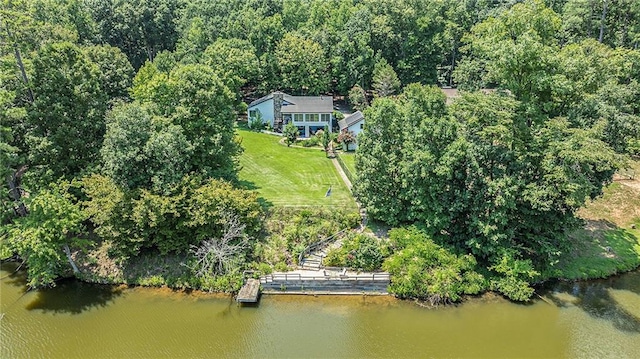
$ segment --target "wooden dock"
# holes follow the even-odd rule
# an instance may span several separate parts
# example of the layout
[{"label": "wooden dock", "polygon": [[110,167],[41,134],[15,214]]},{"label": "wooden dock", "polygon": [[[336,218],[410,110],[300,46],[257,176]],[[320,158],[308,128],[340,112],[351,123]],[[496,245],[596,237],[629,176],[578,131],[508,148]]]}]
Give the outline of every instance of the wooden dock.
[{"label": "wooden dock", "polygon": [[260,287],[260,281],[257,279],[248,279],[244,286],[240,290],[235,300],[240,303],[257,303],[258,299]]}]

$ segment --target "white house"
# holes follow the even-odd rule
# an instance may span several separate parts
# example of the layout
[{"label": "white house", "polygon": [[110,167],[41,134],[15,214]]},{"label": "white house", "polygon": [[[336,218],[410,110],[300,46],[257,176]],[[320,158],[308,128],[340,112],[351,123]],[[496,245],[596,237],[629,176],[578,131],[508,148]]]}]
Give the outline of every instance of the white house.
[{"label": "white house", "polygon": [[[357,111],[341,120],[338,123],[341,132],[346,132],[351,131],[357,139],[357,135],[362,131],[364,127],[365,119],[361,111]],[[348,150],[353,150],[357,149],[357,143],[353,143],[348,145]]]},{"label": "white house", "polygon": [[248,106],[248,115],[249,121],[253,120],[260,114],[264,123],[268,123],[273,128],[278,131],[282,130],[283,126],[291,122],[298,128],[301,137],[310,137],[319,129],[324,129],[326,125],[331,131],[332,123],[333,101],[332,96],[293,96],[278,91],[251,102]]}]

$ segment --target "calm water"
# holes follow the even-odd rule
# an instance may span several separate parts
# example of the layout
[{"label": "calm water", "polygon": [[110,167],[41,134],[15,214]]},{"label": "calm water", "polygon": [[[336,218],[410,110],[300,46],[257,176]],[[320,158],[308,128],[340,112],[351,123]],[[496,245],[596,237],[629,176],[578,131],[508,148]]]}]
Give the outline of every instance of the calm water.
[{"label": "calm water", "polygon": [[[238,307],[230,298],[203,294],[184,294],[161,289],[125,288],[91,285],[68,281],[51,290],[25,292],[23,275],[15,275],[1,280],[1,358],[43,357],[48,358],[165,358],[223,357],[242,358],[333,357],[453,358],[462,357],[513,358],[532,357],[555,358],[640,358],[640,272],[636,271],[614,279],[587,283],[556,285],[531,305],[517,305],[495,297],[469,300],[463,305],[432,310],[386,297],[342,297],[264,296],[258,307]],[[1,275],[5,277],[15,268],[12,264],[4,264]]]}]

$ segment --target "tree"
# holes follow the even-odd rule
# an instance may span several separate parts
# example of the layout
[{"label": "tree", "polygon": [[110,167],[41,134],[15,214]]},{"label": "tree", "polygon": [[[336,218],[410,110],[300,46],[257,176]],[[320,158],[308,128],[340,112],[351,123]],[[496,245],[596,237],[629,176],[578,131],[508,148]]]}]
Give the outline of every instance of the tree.
[{"label": "tree", "polygon": [[363,88],[356,84],[349,92],[348,96],[350,104],[357,110],[363,111],[369,105],[367,99],[366,93]]},{"label": "tree", "polygon": [[366,209],[371,217],[393,225],[405,220],[404,212],[406,208],[402,194],[404,188],[400,174],[402,155],[401,146],[404,141],[404,137],[401,112],[402,108],[398,103],[388,98],[378,98],[365,112],[367,126],[359,139],[359,149],[356,154],[355,164],[358,175],[358,180],[354,185],[354,193]]},{"label": "tree", "polygon": [[329,86],[329,78],[327,75],[327,70],[325,54],[323,48],[316,42],[296,34],[288,33],[282,38],[275,51],[275,55],[277,59],[281,77],[282,87],[293,92],[312,95],[316,95],[328,90]]},{"label": "tree", "polygon": [[384,58],[380,58],[375,65],[373,73],[373,87],[375,94],[379,97],[386,97],[395,93],[401,86],[400,82],[393,68],[387,62]]},{"label": "tree", "polygon": [[327,125],[326,124],[324,130],[322,130],[320,139],[324,150],[328,155],[330,147],[332,141],[331,134]]},{"label": "tree", "polygon": [[236,116],[234,105],[235,97],[222,81],[215,71],[208,66],[199,64],[178,66],[168,74],[160,72],[151,63],[144,66],[134,80],[133,96],[143,104],[152,103],[158,115],[169,118],[172,124],[181,127],[184,135],[189,141],[191,145],[190,155],[186,164],[187,171],[200,173],[208,177],[235,180],[237,172],[237,157],[242,150],[234,135],[234,123]]},{"label": "tree", "polygon": [[198,277],[205,278],[208,276],[227,274],[237,270],[243,261],[243,253],[248,246],[248,238],[244,232],[245,226],[239,222],[237,218],[231,218],[227,222],[223,235],[219,238],[212,238],[204,241],[198,246],[192,246],[191,251],[195,258],[193,269]]},{"label": "tree", "polygon": [[101,73],[101,84],[102,90],[109,100],[125,100],[129,98],[129,88],[131,88],[134,71],[126,56],[118,48],[106,45],[100,46],[92,46],[83,48],[84,52],[90,60],[98,65]]},{"label": "tree", "polygon": [[177,15],[181,3],[174,0],[160,0],[156,1],[138,0],[129,1],[115,0],[87,0],[87,8],[91,10],[91,15],[95,22],[101,42],[120,48],[127,56],[135,69],[140,68],[146,60],[153,61],[156,55],[163,50],[174,51],[178,34],[176,29]]},{"label": "tree", "polygon": [[290,145],[295,143],[299,135],[298,128],[292,123],[288,123],[284,128],[283,134],[284,134],[287,147],[290,147]]},{"label": "tree", "polygon": [[246,40],[234,39],[217,39],[214,43],[208,46],[204,52],[203,57],[203,63],[211,67],[217,71],[225,83],[234,93],[238,93],[243,86],[249,82],[256,83],[259,69],[258,57],[255,54],[255,50],[252,44]]},{"label": "tree", "polygon": [[29,155],[29,164],[38,174],[38,181],[46,183],[51,179],[63,178],[71,178],[88,171],[98,163],[99,151],[105,131],[104,115],[106,111],[107,97],[102,87],[100,69],[76,46],[70,43],[52,43],[40,50],[35,60],[32,80],[35,96],[35,100],[28,112],[26,141],[28,146],[25,150]]},{"label": "tree", "polygon": [[69,184],[62,183],[43,190],[28,200],[29,216],[16,219],[9,231],[9,246],[27,263],[27,284],[33,288],[39,287],[54,286],[57,278],[72,269],[74,273],[80,272],[72,259],[70,247],[85,246],[89,243],[82,239],[85,232],[83,222],[86,218],[84,213],[67,190]]},{"label": "tree", "polygon": [[119,185],[128,190],[139,189],[147,189],[159,193],[165,192],[172,186],[178,183],[186,174],[191,147],[180,126],[172,124],[169,120],[158,116],[154,117],[138,103],[118,105],[107,114],[107,128],[101,153],[103,164],[103,173],[111,178]]},{"label": "tree", "polygon": [[342,131],[339,135],[337,139],[337,141],[343,144],[343,149],[348,151],[349,149],[349,145],[352,144],[356,143],[356,137],[353,131]]}]

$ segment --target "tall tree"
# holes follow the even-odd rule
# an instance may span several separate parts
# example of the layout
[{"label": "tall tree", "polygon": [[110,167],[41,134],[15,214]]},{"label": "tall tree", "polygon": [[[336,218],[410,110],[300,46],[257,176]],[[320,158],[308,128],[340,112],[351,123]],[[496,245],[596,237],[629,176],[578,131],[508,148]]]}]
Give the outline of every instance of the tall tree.
[{"label": "tall tree", "polygon": [[169,118],[173,124],[181,127],[184,135],[189,141],[192,147],[187,166],[187,171],[200,173],[208,177],[235,180],[237,172],[237,157],[242,150],[234,135],[235,107],[235,97],[212,68],[205,65],[186,65],[175,68],[168,74],[159,71],[150,62],[135,78],[133,92],[134,98],[143,103],[153,103],[159,115]]},{"label": "tall tree", "polygon": [[107,128],[101,153],[103,161],[103,173],[113,179],[115,183],[128,190],[141,189],[152,190],[157,193],[167,192],[183,178],[186,173],[191,147],[180,126],[171,124],[169,120],[158,116],[154,117],[144,108],[137,103],[117,105],[109,113],[107,117]]},{"label": "tall tree", "polygon": [[47,182],[60,177],[71,178],[91,170],[98,162],[100,148],[105,129],[104,115],[106,110],[107,97],[101,85],[101,73],[99,67],[90,60],[81,49],[71,43],[55,43],[44,46],[34,61],[34,68],[32,81],[35,94],[35,101],[29,109],[26,140],[28,146],[25,150],[29,155],[29,162],[37,172],[38,180]]},{"label": "tall tree", "polygon": [[300,94],[316,95],[327,91],[329,87],[329,78],[327,72],[325,53],[321,46],[317,42],[305,38],[299,35],[288,33],[283,38],[278,45],[275,52],[281,76],[282,86],[287,90]]},{"label": "tall tree", "polygon": [[392,66],[388,64],[384,58],[380,58],[376,63],[373,72],[373,84],[372,84],[375,94],[379,97],[384,97],[389,96],[397,92],[400,88],[401,84]]}]

